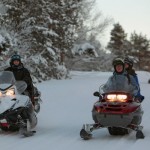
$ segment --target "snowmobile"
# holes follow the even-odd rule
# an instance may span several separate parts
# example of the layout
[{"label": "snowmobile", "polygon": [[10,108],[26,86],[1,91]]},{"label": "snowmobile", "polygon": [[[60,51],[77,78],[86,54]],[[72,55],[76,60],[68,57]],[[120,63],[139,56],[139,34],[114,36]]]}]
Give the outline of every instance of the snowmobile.
[{"label": "snowmobile", "polygon": [[136,131],[136,139],[143,139],[144,135],[142,131],[143,127],[143,126],[140,125],[142,120],[143,111],[141,105],[142,104],[129,93],[124,91],[111,91],[103,93],[101,89],[102,89],[103,86],[101,86],[99,92],[98,91],[94,92],[93,96],[98,96],[99,98],[97,102],[95,102],[92,111],[92,117],[95,123],[91,124],[84,124],[80,132],[80,137],[85,140],[92,138],[92,131],[99,129],[106,128],[107,128],[110,135],[124,135],[128,134],[132,131]]},{"label": "snowmobile", "polygon": [[16,81],[14,76],[12,72],[8,71],[3,71],[1,72],[0,73],[0,129],[3,131],[19,131],[20,134],[26,136],[31,136],[37,131],[33,131],[33,129],[37,124],[37,119],[36,114],[33,107],[32,103],[29,97],[30,96],[25,95],[24,92],[27,87],[27,84],[23,81]]}]

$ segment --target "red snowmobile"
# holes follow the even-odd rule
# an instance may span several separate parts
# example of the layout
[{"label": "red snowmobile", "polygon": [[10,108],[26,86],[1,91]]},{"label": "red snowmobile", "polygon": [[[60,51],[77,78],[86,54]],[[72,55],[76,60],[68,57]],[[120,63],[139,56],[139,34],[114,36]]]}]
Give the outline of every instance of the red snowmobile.
[{"label": "red snowmobile", "polygon": [[95,123],[93,124],[84,124],[83,127],[80,132],[80,136],[85,140],[90,139],[92,136],[92,131],[97,129],[106,128],[107,128],[110,135],[122,135],[129,134],[131,130],[136,132],[136,138],[139,139],[143,139],[144,135],[142,131],[143,126],[140,125],[142,120],[143,111],[141,107],[141,103],[130,94],[126,92],[122,91],[114,91],[106,93],[100,94],[100,92],[95,92],[94,95],[99,97],[99,100],[95,103],[94,104],[92,112],[92,116]]}]

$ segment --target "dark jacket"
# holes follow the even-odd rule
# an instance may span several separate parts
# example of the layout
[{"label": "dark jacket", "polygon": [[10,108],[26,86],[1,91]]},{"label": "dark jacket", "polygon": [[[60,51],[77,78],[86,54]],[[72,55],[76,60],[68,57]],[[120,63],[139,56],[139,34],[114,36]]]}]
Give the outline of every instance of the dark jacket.
[{"label": "dark jacket", "polygon": [[17,67],[15,67],[11,66],[5,69],[5,71],[9,71],[13,72],[14,75],[16,80],[19,81],[23,80],[24,81],[27,83],[27,89],[26,89],[29,93],[31,95],[29,95],[31,98],[32,99],[34,91],[32,80],[32,79],[29,72],[26,68],[25,69],[22,63]]},{"label": "dark jacket", "polygon": [[134,72],[136,71],[132,68],[130,66],[127,70],[126,68],[127,73],[133,76],[138,75]]},{"label": "dark jacket", "polygon": [[140,94],[142,93],[141,92],[138,78],[137,74],[136,74],[134,69],[130,67],[127,69],[126,70],[128,74],[133,76],[136,82],[139,87],[139,88],[138,92],[136,96],[140,98],[142,100],[144,100],[144,96]]}]

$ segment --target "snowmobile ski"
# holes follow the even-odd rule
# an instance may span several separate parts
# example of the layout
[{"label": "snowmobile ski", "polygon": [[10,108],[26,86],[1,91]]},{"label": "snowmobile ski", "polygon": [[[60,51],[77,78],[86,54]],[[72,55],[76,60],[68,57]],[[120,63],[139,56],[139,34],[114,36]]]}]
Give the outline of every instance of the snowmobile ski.
[{"label": "snowmobile ski", "polygon": [[136,132],[136,139],[144,139],[145,136],[144,135],[142,131],[140,130]]},{"label": "snowmobile ski", "polygon": [[85,140],[91,139],[92,138],[92,134],[87,133],[85,129],[81,129],[80,133],[80,137],[84,139]]},{"label": "snowmobile ski", "polygon": [[26,131],[28,132],[24,132],[23,135],[26,137],[33,136],[35,132],[36,134],[36,131]]}]

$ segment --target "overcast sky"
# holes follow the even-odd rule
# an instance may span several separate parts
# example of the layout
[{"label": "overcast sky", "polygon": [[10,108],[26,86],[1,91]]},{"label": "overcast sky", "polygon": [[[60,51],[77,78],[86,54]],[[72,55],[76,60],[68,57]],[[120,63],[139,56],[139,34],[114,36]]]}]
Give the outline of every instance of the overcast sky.
[{"label": "overcast sky", "polygon": [[[116,24],[118,21],[128,35],[128,39],[130,37],[130,33],[131,33],[134,31],[139,34],[140,33],[147,36],[148,39],[150,39],[150,0],[96,0],[96,11],[101,11],[105,17],[112,17],[114,20]],[[112,26],[110,26],[106,34],[106,42],[109,38],[110,31],[112,28]]]}]

